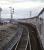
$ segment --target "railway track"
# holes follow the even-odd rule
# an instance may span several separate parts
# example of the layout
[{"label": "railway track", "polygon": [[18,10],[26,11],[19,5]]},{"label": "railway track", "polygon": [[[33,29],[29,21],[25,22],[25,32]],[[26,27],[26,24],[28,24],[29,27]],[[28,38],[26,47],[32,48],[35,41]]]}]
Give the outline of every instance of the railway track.
[{"label": "railway track", "polygon": [[[29,36],[29,32],[27,28],[27,27],[24,26],[23,28],[23,32],[21,38],[18,42],[16,46],[13,50],[27,50],[28,44],[30,44]],[[30,50],[31,50],[31,45],[29,45]]]},{"label": "railway track", "polygon": [[16,34],[12,39],[7,45],[8,46],[5,46],[4,50],[42,50],[42,49],[39,42],[37,35],[37,33],[36,29],[35,29],[31,26],[28,24],[20,24],[18,27],[18,29],[16,33]]},{"label": "railway track", "polygon": [[11,49],[15,46],[13,45],[16,45],[17,41],[19,41],[22,34],[22,30],[24,30],[20,27],[19,26],[14,37],[3,47],[3,50],[13,50]]},{"label": "railway track", "polygon": [[36,29],[35,29],[32,27],[28,25],[29,26],[24,25],[23,28],[23,32],[21,38],[16,45],[13,50],[43,50],[42,45],[40,45],[40,42],[37,36],[37,34]]},{"label": "railway track", "polygon": [[23,30],[23,32],[20,40],[17,44],[15,49],[13,50],[27,50],[27,48],[29,41],[29,33],[27,28],[25,27]]}]

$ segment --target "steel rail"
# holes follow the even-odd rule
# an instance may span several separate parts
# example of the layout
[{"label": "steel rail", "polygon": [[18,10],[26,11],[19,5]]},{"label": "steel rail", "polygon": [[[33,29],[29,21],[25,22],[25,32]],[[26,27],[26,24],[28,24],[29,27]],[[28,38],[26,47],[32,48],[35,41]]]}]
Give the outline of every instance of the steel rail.
[{"label": "steel rail", "polygon": [[9,44],[6,44],[3,48],[3,50],[12,50],[12,49],[14,46],[19,40],[21,37],[23,28],[22,30],[21,27],[18,27],[18,28],[15,35],[8,43]]},{"label": "steel rail", "polygon": [[[16,47],[15,50],[21,50],[25,49],[23,50],[27,50],[28,43],[29,39],[29,32],[27,27],[23,26],[24,29],[25,27],[24,31],[26,28],[27,33],[25,33],[23,31],[22,35],[23,36],[24,33],[24,35],[25,36],[27,36],[27,41],[25,45],[25,48],[23,44],[21,45],[20,42],[22,43],[21,39],[22,41],[23,37],[21,37],[21,38]],[[22,49],[22,45],[23,45],[23,49]],[[26,40],[26,37],[25,37],[24,36],[25,39]],[[19,47],[20,44],[20,49]]]}]

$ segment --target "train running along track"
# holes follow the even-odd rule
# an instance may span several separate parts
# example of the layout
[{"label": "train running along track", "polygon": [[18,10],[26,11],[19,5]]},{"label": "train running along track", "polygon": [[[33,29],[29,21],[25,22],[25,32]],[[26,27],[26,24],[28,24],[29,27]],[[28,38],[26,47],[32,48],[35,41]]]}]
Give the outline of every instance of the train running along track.
[{"label": "train running along track", "polygon": [[27,50],[27,48],[29,40],[29,33],[27,28],[25,27],[23,30],[23,32],[20,40],[17,44],[15,49],[13,50]]}]

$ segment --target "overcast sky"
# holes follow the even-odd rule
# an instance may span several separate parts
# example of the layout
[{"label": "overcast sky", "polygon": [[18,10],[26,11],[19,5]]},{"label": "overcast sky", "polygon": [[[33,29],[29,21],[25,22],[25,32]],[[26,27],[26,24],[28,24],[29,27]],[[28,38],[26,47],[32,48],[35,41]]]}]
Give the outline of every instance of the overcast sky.
[{"label": "overcast sky", "polygon": [[44,5],[44,0],[0,0],[0,5],[1,7],[5,7],[12,6],[16,8],[29,8],[33,7],[42,6]]},{"label": "overcast sky", "polygon": [[[29,17],[29,14],[30,9],[33,9],[34,9],[32,13],[33,15],[32,16],[37,14],[39,11],[40,10],[42,10],[40,9],[44,7],[44,0],[0,0],[0,7],[4,8],[3,9],[2,13],[3,15],[2,16],[6,18],[7,16],[10,17],[10,10],[9,12],[10,9],[9,8],[10,6],[14,8],[15,10],[14,17],[17,18],[24,18],[22,17],[26,18],[25,17]],[[6,13],[6,17],[5,15]],[[33,10],[31,10],[31,11],[32,11]],[[34,13],[34,11],[35,11],[35,12]],[[9,15],[8,16],[8,14],[9,14]],[[27,15],[28,15],[28,16],[27,16]]]}]

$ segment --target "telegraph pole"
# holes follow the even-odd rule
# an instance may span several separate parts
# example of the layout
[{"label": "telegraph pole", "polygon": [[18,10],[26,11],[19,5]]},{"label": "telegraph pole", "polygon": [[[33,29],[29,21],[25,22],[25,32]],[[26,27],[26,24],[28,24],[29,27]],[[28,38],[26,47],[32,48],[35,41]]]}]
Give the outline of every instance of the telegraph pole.
[{"label": "telegraph pole", "polygon": [[11,16],[10,23],[12,23],[13,16],[14,12],[14,8],[10,7],[10,12]]},{"label": "telegraph pole", "polygon": [[30,12],[30,18],[31,16],[31,10]]},{"label": "telegraph pole", "polygon": [[0,23],[1,21],[1,16],[2,8],[0,8]]}]

